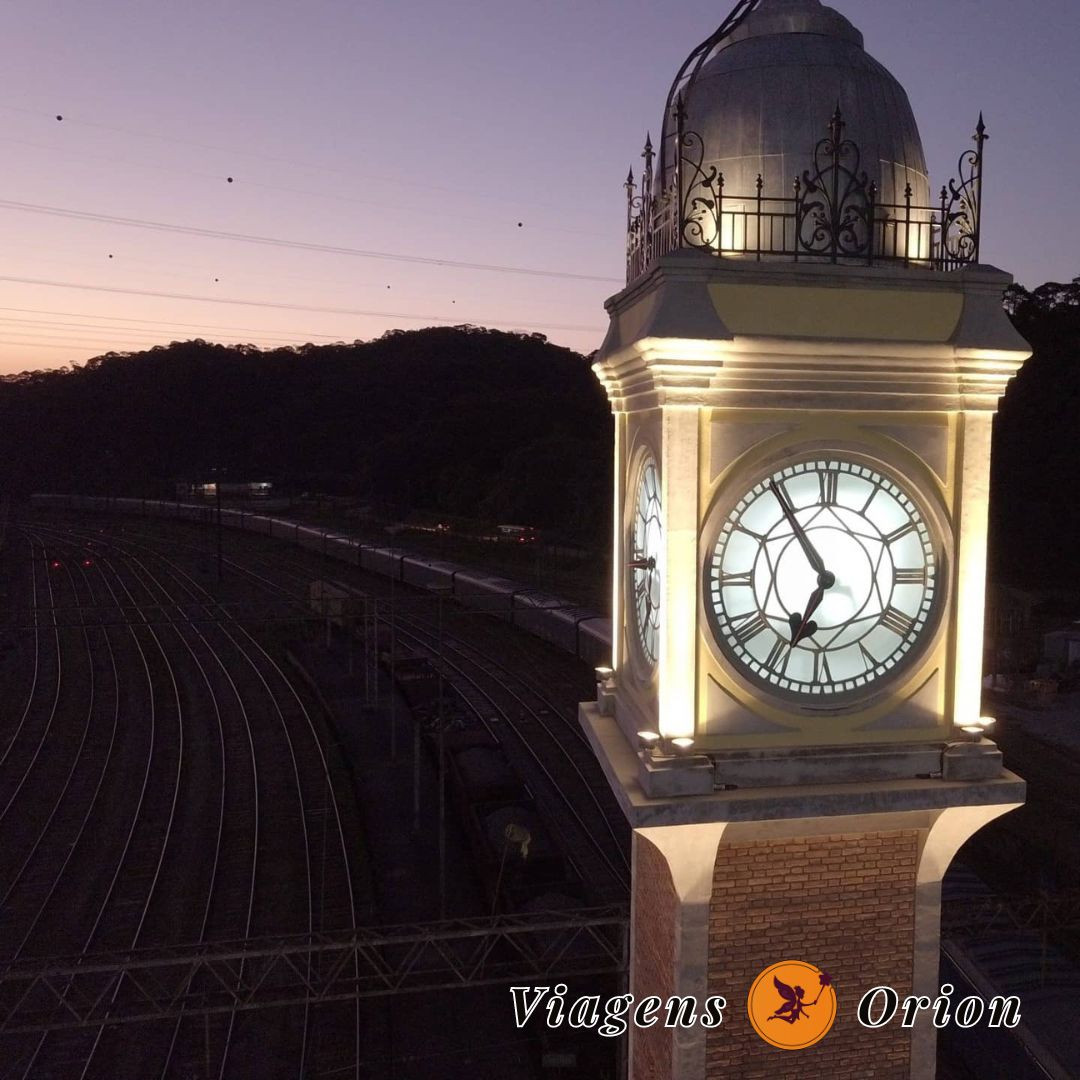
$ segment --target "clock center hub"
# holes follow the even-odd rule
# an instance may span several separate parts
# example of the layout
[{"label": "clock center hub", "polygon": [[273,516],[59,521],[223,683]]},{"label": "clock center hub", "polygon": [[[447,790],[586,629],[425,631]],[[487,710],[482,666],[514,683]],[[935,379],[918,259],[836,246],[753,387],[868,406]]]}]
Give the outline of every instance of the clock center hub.
[{"label": "clock center hub", "polygon": [[759,558],[755,573],[761,575],[759,596],[768,588],[767,577],[773,576],[768,563],[775,553],[775,586],[780,605],[788,612],[803,612],[812,594],[819,588],[825,590],[813,616],[821,632],[836,627],[858,616],[869,600],[873,591],[874,574],[868,553],[855,537],[837,527],[809,527],[805,530],[827,568],[820,575],[810,566],[800,545],[790,536],[767,542]]}]

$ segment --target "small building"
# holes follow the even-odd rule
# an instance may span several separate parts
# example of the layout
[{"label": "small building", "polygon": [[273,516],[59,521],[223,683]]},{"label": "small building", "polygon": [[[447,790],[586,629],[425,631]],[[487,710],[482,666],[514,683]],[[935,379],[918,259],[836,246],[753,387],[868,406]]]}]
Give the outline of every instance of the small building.
[{"label": "small building", "polygon": [[177,482],[176,487],[177,498],[186,498],[217,499],[219,491],[222,498],[261,499],[271,497],[273,485],[270,481],[223,482],[219,484],[214,480],[204,482]]},{"label": "small building", "polygon": [[1076,621],[1069,627],[1044,634],[1044,645],[1043,654],[1046,661],[1057,671],[1064,671],[1076,665],[1080,665],[1080,621]]}]

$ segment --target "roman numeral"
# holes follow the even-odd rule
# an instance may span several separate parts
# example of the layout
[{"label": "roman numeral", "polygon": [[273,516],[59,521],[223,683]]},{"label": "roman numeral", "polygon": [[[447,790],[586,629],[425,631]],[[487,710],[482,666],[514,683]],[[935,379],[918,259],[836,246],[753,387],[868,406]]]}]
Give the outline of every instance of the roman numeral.
[{"label": "roman numeral", "polygon": [[760,543],[764,541],[765,537],[763,535],[749,529],[743,524],[739,523],[734,526],[735,530],[744,533]]},{"label": "roman numeral", "polygon": [[815,652],[813,656],[814,669],[813,672],[813,681],[816,683],[830,683],[833,681],[827,661],[827,656],[823,653]]},{"label": "roman numeral", "polygon": [[890,545],[905,536],[909,533],[915,530],[915,524],[909,521],[900,527],[883,536],[884,544]]},{"label": "roman numeral", "polygon": [[913,584],[925,586],[928,580],[928,571],[925,565],[923,567],[911,568],[894,568],[893,579],[894,585],[902,585]]},{"label": "roman numeral", "polygon": [[820,487],[819,502],[825,506],[836,505],[838,489],[838,473],[829,470],[817,473]]},{"label": "roman numeral", "polygon": [[752,586],[752,572],[748,571],[743,573],[720,574],[720,584],[721,588],[728,587],[745,586],[749,587]]},{"label": "roman numeral", "polygon": [[759,611],[738,617],[744,621],[732,630],[736,640],[740,645],[744,645],[750,640],[766,630],[770,629],[769,623]]},{"label": "roman numeral", "polygon": [[913,626],[913,620],[908,616],[894,608],[890,606],[885,608],[880,619],[881,624],[902,638],[907,638]]},{"label": "roman numeral", "polygon": [[790,654],[786,642],[778,638],[765,660],[765,667],[771,670],[776,670],[778,662],[783,658],[783,662],[779,669],[779,674],[785,674]]}]

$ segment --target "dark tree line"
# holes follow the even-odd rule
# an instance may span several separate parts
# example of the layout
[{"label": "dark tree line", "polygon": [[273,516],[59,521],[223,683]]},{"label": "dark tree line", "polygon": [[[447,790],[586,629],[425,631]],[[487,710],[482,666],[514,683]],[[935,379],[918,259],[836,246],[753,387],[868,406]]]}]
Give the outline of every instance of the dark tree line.
[{"label": "dark tree line", "polygon": [[[374,342],[263,350],[194,340],[130,354],[110,353],[70,369],[26,373],[0,380],[0,481],[12,495],[43,489],[171,495],[175,481],[207,479],[216,466],[235,479],[271,479],[286,490],[352,495],[379,505],[534,524],[604,547],[610,514],[611,422],[607,401],[585,357],[535,336],[458,327],[391,332]],[[1035,352],[1008,389],[995,422],[991,514],[991,574],[1009,584],[1080,589],[1080,277],[1068,284],[1050,283],[1030,292],[1014,285],[1005,295],[1005,307]]]},{"label": "dark tree line", "polygon": [[269,479],[285,490],[351,495],[375,504],[534,524],[591,542],[605,534],[610,497],[610,415],[604,395],[584,357],[536,335],[518,335],[470,327],[393,331],[376,341],[267,350],[193,340],[130,354],[110,353],[70,369],[28,373],[0,380],[0,451],[5,489],[16,495],[43,489],[171,495],[176,480],[206,480],[217,467],[236,480]]},{"label": "dark tree line", "polygon": [[1031,344],[1034,353],[1010,384],[995,419],[990,532],[990,574],[996,581],[1022,586],[1058,588],[1074,592],[1080,589],[1080,277],[1067,284],[1049,282],[1030,292],[1014,285],[1006,293],[1005,306],[1018,330]]}]

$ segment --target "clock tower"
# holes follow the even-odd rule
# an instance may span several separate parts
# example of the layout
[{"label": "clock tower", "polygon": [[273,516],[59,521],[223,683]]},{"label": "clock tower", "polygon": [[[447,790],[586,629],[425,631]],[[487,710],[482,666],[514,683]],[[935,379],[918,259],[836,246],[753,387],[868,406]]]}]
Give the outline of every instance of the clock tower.
[{"label": "clock tower", "polygon": [[[915,120],[901,85],[864,50],[862,36],[844,16],[814,0],[743,0],[724,24],[689,56],[670,88],[659,141],[646,143],[642,176],[627,178],[627,286],[607,303],[611,324],[594,366],[616,413],[611,671],[600,671],[597,700],[582,706],[581,721],[634,830],[630,988],[635,997],[723,995],[729,1005],[721,1026],[631,1028],[631,1078],[833,1076],[934,1077],[935,1032],[928,1014],[909,1026],[862,1027],[855,1017],[861,993],[883,984],[904,995],[937,997],[941,878],[954,854],[984,823],[1022,803],[1025,788],[984,733],[980,697],[991,422],[1000,394],[1030,351],[1001,310],[1009,275],[979,261],[985,132],[981,116],[955,175],[932,197]],[[758,973],[789,959],[827,970],[837,1016],[833,1030],[813,1046],[785,1055],[755,1030],[745,1002]]]}]

